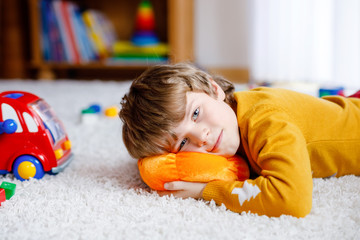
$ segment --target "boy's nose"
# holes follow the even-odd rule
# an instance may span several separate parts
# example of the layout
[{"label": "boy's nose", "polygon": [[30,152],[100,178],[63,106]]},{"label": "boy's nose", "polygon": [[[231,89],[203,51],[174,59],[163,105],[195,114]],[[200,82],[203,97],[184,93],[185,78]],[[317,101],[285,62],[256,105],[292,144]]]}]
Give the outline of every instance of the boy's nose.
[{"label": "boy's nose", "polygon": [[202,127],[204,128],[197,127],[195,130],[193,135],[194,139],[193,141],[200,147],[203,147],[201,146],[206,145],[208,137],[210,132],[208,128]]}]

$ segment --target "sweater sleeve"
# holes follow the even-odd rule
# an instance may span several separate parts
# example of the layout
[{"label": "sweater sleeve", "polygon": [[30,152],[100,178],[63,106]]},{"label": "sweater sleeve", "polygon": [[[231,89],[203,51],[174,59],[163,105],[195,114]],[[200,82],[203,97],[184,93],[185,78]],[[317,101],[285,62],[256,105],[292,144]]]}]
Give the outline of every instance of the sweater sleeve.
[{"label": "sweater sleeve", "polygon": [[310,212],[312,204],[312,179],[310,162],[305,140],[301,131],[288,114],[281,110],[274,108],[263,109],[253,110],[251,116],[244,116],[250,120],[239,121],[240,127],[242,144],[249,159],[250,165],[260,175],[255,179],[251,179],[244,181],[214,181],[207,184],[203,192],[203,197],[206,201],[212,199],[218,204],[224,204],[229,209],[236,212],[247,212],[256,213],[260,215],[275,216],[279,216],[283,214],[299,217],[304,217]]}]

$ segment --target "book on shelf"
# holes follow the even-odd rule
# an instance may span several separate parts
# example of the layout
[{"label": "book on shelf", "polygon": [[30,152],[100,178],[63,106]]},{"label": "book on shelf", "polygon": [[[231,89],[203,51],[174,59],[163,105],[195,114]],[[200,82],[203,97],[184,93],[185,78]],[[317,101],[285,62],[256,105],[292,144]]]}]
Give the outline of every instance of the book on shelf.
[{"label": "book on shelf", "polygon": [[68,6],[68,10],[70,14],[70,18],[72,21],[72,23],[75,34],[74,33],[77,48],[78,48],[81,58],[82,62],[88,62],[92,60],[96,60],[97,58],[95,51],[95,50],[89,39],[87,29],[84,22],[82,18],[82,15],[79,8],[75,3],[69,2],[67,6]]},{"label": "book on shelf", "polygon": [[[54,14],[57,24],[60,35],[61,41],[62,42],[65,55],[65,61],[70,63],[74,63],[75,61],[75,54],[73,51],[70,38],[69,31],[67,28],[65,21],[65,16],[62,9],[63,2],[55,0],[53,1],[50,0]],[[49,1],[47,0],[42,0],[45,1]]]},{"label": "book on shelf", "polygon": [[111,23],[104,14],[96,10],[91,9],[84,11],[83,16],[84,21],[89,31],[89,37],[93,43],[99,55],[99,57],[103,59],[110,56],[112,53],[112,47],[116,40],[116,35],[113,27]]},{"label": "book on shelf", "polygon": [[59,29],[58,23],[54,14],[54,10],[52,5],[50,1],[46,1],[42,0],[41,3],[41,18],[42,26],[41,43],[44,59],[44,60],[49,61],[63,61],[65,58],[63,45],[60,34]]},{"label": "book on shelf", "polygon": [[100,12],[91,9],[82,11],[76,3],[70,1],[56,0],[40,0],[41,24],[41,45],[44,61],[60,61],[74,64],[85,63],[91,61],[98,60],[109,56],[112,49],[112,45],[116,39],[116,35],[112,25],[105,15]]},{"label": "book on shelf", "polygon": [[69,8],[70,3],[66,1],[54,1],[54,3],[59,3],[58,5],[62,20],[64,25],[65,33],[68,38],[68,42],[70,50],[72,54],[72,63],[80,63],[81,60],[79,51],[75,38],[75,31],[73,23],[73,20],[69,10],[70,10],[70,6]]},{"label": "book on shelf", "polygon": [[75,3],[71,1],[59,0],[40,0],[42,29],[41,45],[44,61],[64,62],[72,64],[79,64],[99,60],[108,65],[150,65],[168,62],[168,57],[169,49],[167,44],[159,42],[155,44],[150,44],[142,46],[138,46],[131,41],[117,41],[117,37],[112,23],[102,12],[92,9],[82,9]]},{"label": "book on shelf", "polygon": [[49,2],[43,1],[41,3],[41,9],[44,11],[41,11],[42,32],[41,37],[41,46],[44,60],[50,60],[53,58],[51,50],[50,34],[49,31],[50,30],[47,13],[47,9],[49,8],[48,3]]}]

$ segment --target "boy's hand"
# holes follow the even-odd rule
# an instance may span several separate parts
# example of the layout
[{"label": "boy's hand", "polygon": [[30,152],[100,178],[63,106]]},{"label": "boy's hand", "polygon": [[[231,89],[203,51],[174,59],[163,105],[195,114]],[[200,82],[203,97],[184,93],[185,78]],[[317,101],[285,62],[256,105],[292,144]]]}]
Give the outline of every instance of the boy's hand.
[{"label": "boy's hand", "polygon": [[189,197],[197,199],[202,198],[202,193],[206,185],[206,183],[189,182],[181,181],[172,181],[174,182],[169,182],[164,184],[164,188],[168,190],[169,191],[157,191],[160,196],[168,195],[172,195],[171,194],[176,197],[183,198],[189,198]]}]

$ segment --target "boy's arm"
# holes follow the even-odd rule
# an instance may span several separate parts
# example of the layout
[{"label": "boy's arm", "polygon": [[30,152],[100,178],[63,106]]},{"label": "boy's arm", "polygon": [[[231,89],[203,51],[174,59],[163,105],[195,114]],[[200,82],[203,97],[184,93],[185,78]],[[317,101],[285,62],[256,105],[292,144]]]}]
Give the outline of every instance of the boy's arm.
[{"label": "boy's arm", "polygon": [[175,197],[184,198],[193,198],[198,199],[202,198],[202,193],[206,185],[206,183],[195,182],[177,181],[172,181],[174,182],[169,182],[164,184],[164,188],[168,190],[166,191],[157,191],[159,195],[163,196],[166,195],[174,195]]},{"label": "boy's arm", "polygon": [[279,216],[283,214],[292,215],[298,217],[304,217],[310,212],[312,204],[312,180],[310,160],[304,137],[298,126],[295,125],[285,112],[268,109],[265,111],[260,111],[255,114],[261,114],[261,117],[255,116],[248,121],[241,130],[246,138],[242,139],[245,150],[250,159],[251,166],[260,176],[253,180],[224,182],[226,181],[216,181],[208,183],[203,191],[203,199],[208,200],[214,199],[217,204],[224,203],[228,209],[237,212],[248,211],[262,215],[275,216]]}]

